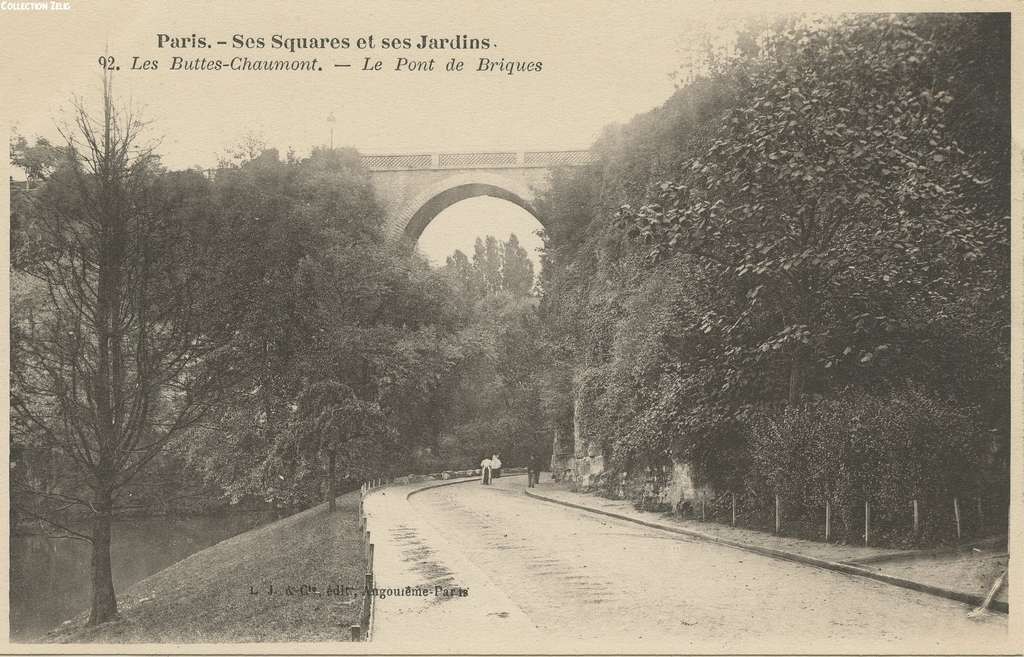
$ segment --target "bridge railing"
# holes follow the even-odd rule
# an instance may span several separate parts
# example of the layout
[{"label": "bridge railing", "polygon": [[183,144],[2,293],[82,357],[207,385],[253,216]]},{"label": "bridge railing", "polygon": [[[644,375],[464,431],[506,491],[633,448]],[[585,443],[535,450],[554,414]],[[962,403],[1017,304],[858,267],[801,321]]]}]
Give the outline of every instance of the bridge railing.
[{"label": "bridge railing", "polygon": [[455,169],[516,168],[544,168],[560,166],[583,166],[596,162],[596,156],[590,150],[553,150],[549,151],[501,151],[479,152],[423,153],[388,154],[366,154],[361,156],[365,167],[372,171],[432,170]]}]

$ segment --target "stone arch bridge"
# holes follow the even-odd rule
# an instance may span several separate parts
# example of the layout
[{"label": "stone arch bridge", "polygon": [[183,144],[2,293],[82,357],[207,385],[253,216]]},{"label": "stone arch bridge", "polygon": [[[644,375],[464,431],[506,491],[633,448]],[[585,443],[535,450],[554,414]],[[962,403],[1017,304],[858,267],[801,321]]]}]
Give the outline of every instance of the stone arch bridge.
[{"label": "stone arch bridge", "polygon": [[398,240],[405,238],[416,240],[427,226],[441,211],[459,201],[479,196],[489,196],[504,199],[522,207],[543,222],[532,206],[537,194],[547,189],[552,170],[563,167],[576,167],[593,163],[596,158],[589,150],[561,150],[557,151],[506,151],[394,154],[362,154],[363,165],[369,170],[378,199],[384,206],[387,215],[385,231],[389,239]]}]

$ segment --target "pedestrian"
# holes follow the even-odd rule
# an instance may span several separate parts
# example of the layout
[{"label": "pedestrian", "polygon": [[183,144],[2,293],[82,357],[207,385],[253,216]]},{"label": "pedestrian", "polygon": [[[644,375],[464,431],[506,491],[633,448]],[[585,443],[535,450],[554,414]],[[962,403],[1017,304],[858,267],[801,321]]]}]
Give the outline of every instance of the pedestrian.
[{"label": "pedestrian", "polygon": [[492,478],[500,477],[500,473],[502,465],[498,454],[494,454],[491,460]]},{"label": "pedestrian", "polygon": [[533,487],[540,482],[540,476],[543,469],[543,460],[540,455],[535,452],[531,454],[531,461],[532,481],[529,487]]},{"label": "pedestrian", "polygon": [[485,455],[480,465],[481,467],[481,483],[488,486],[491,482],[492,472],[492,460]]},{"label": "pedestrian", "polygon": [[531,450],[528,454],[527,459],[528,488],[534,487],[536,459],[535,452]]}]

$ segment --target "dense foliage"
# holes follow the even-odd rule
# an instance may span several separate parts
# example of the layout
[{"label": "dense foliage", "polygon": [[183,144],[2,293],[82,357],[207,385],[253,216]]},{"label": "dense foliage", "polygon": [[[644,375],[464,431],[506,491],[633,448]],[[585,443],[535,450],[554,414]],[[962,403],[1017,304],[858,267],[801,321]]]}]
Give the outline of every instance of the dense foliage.
[{"label": "dense foliage", "polygon": [[431,270],[421,257],[385,242],[381,232],[382,214],[355,151],[316,150],[304,160],[258,149],[209,177],[196,172],[168,172],[142,143],[141,122],[116,110],[108,86],[102,113],[96,117],[81,106],[62,146],[19,139],[12,143],[12,160],[30,176],[31,186],[18,189],[12,209],[12,494],[14,527],[28,523],[93,543],[93,623],[117,614],[109,570],[110,520],[125,513],[176,511],[238,503],[304,504],[371,476],[408,470],[414,445],[432,440],[440,385],[460,357],[452,339],[463,321],[446,276]]},{"label": "dense foliage", "polygon": [[421,452],[418,459],[421,470],[476,467],[485,455],[500,454],[502,462],[512,466],[525,465],[530,454],[543,455],[549,453],[551,440],[542,409],[545,396],[546,344],[537,312],[537,298],[531,294],[534,287],[533,264],[515,235],[502,242],[491,236],[476,241],[472,261],[459,250],[450,255],[441,272],[450,281],[454,299],[461,310],[463,324],[457,338],[461,357],[451,373],[445,394],[440,400],[440,428],[437,442]]},{"label": "dense foliage", "polygon": [[[822,21],[793,19],[742,39],[734,56],[715,59],[705,76],[680,89],[666,105],[606,134],[599,144],[601,165],[557,180],[541,207],[548,219],[543,310],[576,380],[563,405],[579,404],[578,430],[625,471],[676,460],[692,464],[698,483],[768,499],[773,489],[816,514],[825,493],[845,509],[869,499],[903,509],[915,495],[982,495],[998,505],[1005,501],[1009,433],[1008,28],[1004,17],[980,15],[873,16]],[[847,441],[870,442],[874,457],[859,462],[844,457]],[[812,453],[814,445],[828,448],[816,462],[786,460],[780,453]],[[841,464],[848,471],[833,481],[821,473]]]},{"label": "dense foliage", "polygon": [[[190,435],[191,465],[222,486],[234,501],[251,496],[287,504],[306,502],[322,494],[321,487],[341,479],[352,483],[376,473],[395,472],[408,465],[406,450],[430,437],[436,390],[456,358],[447,339],[459,322],[447,283],[420,258],[386,245],[380,232],[381,213],[355,152],[316,150],[307,160],[281,159],[271,150],[234,168],[219,171],[211,186],[212,222],[209,238],[230,256],[220,263],[217,274],[225,297],[219,305],[241,345],[237,353],[245,384],[222,409],[220,421]],[[329,474],[336,459],[336,477]]]}]

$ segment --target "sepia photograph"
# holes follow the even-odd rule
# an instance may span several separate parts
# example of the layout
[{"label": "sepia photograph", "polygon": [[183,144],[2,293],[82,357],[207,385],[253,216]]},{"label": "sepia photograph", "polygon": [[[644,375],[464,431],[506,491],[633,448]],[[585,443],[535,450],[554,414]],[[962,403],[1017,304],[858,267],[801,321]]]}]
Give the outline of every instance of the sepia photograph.
[{"label": "sepia photograph", "polygon": [[1020,243],[1020,151],[1012,142],[1019,3],[525,2],[1,0],[0,123],[7,129],[6,326],[7,624],[2,653],[673,654],[1023,654],[1024,644],[1009,604],[1024,583],[1008,566],[1021,521],[1021,345],[1012,330],[1022,291],[1011,286],[1012,243]]}]

